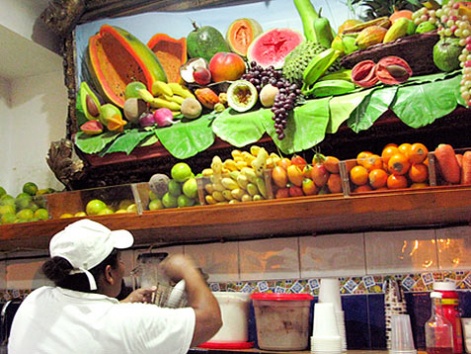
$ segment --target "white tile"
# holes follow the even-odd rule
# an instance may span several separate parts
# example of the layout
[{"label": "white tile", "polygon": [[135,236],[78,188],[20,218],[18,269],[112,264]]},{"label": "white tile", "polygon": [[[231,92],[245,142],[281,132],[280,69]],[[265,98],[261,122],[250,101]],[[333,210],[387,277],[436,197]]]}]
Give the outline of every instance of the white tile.
[{"label": "white tile", "polygon": [[445,228],[436,230],[436,234],[438,249],[439,266],[440,270],[469,269],[471,265],[471,226],[461,226],[459,227]]},{"label": "white tile", "polygon": [[197,245],[184,245],[184,253],[193,257],[196,263],[209,277],[207,282],[217,282],[238,281],[239,279],[238,250],[238,242],[227,242],[223,243],[213,243]]},{"label": "white tile", "polygon": [[363,233],[355,233],[351,234],[340,234],[300,237],[301,278],[340,276],[358,276],[366,274],[365,263],[364,240]]},{"label": "white tile", "polygon": [[434,230],[404,230],[402,231],[374,232],[365,233],[365,238],[367,269],[367,274],[385,274],[397,272],[414,272],[438,270],[438,264],[437,253]]},{"label": "white tile", "polygon": [[289,279],[296,279],[300,277],[298,241],[298,237],[293,237],[289,238],[279,238],[249,241],[244,241],[239,243],[240,255],[240,266],[241,280],[266,280]]}]

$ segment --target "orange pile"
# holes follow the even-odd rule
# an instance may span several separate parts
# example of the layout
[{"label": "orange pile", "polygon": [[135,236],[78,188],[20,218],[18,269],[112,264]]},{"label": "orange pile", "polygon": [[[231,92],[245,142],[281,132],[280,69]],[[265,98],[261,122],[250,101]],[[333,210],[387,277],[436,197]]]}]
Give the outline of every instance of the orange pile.
[{"label": "orange pile", "polygon": [[428,186],[429,171],[428,168],[428,148],[423,144],[418,142],[413,144],[405,143],[399,145],[392,143],[386,145],[383,149],[380,155],[367,151],[360,152],[355,160],[348,160],[346,164],[352,189],[352,192],[362,192],[376,190],[386,190],[406,188],[419,188]]}]

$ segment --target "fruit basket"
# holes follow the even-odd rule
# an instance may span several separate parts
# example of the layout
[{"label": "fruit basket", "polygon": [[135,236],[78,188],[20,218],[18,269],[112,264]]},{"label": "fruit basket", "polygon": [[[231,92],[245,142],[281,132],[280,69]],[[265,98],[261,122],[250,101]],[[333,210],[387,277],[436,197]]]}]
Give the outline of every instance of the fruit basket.
[{"label": "fruit basket", "polygon": [[439,72],[433,61],[433,48],[440,38],[435,30],[434,32],[413,35],[401,38],[393,42],[382,44],[378,44],[370,47],[364,50],[357,51],[342,58],[341,65],[347,68],[353,68],[359,62],[366,60],[372,60],[376,62],[382,58],[388,56],[399,56],[407,61],[413,72],[413,75],[425,75]]}]

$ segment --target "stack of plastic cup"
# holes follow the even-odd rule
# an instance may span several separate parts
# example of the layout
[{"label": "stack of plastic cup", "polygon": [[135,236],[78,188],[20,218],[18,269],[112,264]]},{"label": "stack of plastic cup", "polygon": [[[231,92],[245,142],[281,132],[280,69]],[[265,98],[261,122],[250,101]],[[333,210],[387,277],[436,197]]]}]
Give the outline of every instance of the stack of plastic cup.
[{"label": "stack of plastic cup", "polygon": [[342,352],[342,339],[339,334],[334,307],[332,303],[316,303],[314,307],[314,313],[313,334],[311,338],[311,352],[318,354],[337,354]]},{"label": "stack of plastic cup", "polygon": [[416,354],[417,350],[415,349],[411,326],[410,318],[408,314],[393,314],[391,318],[391,345],[390,354]]},{"label": "stack of plastic cup", "polygon": [[344,314],[341,303],[340,290],[340,283],[338,279],[329,278],[325,278],[320,280],[319,303],[332,303],[334,308],[335,315],[339,333],[342,341],[342,350],[347,351],[346,332]]}]

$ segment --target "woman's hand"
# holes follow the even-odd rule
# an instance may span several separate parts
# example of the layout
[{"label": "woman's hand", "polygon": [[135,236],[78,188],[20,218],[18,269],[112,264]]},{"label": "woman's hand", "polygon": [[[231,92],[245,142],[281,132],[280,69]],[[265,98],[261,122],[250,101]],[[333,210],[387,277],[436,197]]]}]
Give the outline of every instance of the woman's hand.
[{"label": "woman's hand", "polygon": [[153,297],[157,288],[155,286],[148,288],[140,288],[134,291],[128,295],[125,299],[121,300],[121,302],[126,303],[153,303]]}]

